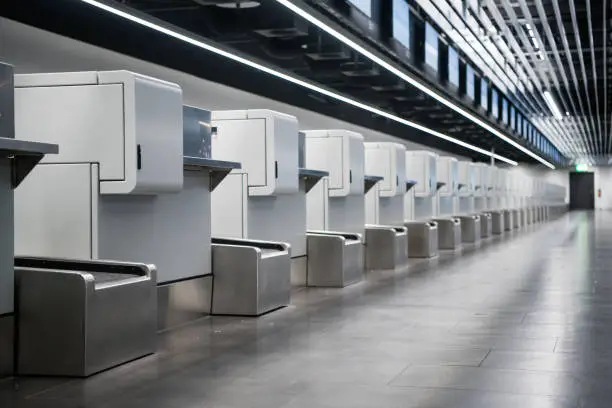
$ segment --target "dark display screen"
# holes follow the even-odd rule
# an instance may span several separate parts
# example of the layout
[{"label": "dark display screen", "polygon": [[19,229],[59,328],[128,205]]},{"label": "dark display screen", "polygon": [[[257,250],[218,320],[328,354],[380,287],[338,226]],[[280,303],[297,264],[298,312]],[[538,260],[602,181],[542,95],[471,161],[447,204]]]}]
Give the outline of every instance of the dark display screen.
[{"label": "dark display screen", "polygon": [[425,37],[425,64],[432,69],[436,71],[438,70],[438,33],[433,26],[426,22]]},{"label": "dark display screen", "polygon": [[498,98],[498,94],[496,90],[492,89],[491,92],[491,112],[493,117],[495,118],[499,118],[499,109]]},{"label": "dark display screen", "polygon": [[487,82],[484,78],[482,79],[481,80],[480,101],[481,107],[485,109],[486,111],[488,108],[488,86]]},{"label": "dark display screen", "polygon": [[468,64],[466,64],[466,94],[470,99],[474,100],[475,98],[475,73],[473,68]]},{"label": "dark display screen", "polygon": [[410,13],[408,4],[406,0],[393,0],[393,18],[392,22],[393,34],[394,39],[396,40],[405,47],[409,49],[410,47]]},{"label": "dark display screen", "polygon": [[459,58],[458,54],[456,50],[449,46],[448,49],[448,80],[450,84],[459,87],[459,79],[460,81],[459,72]]}]

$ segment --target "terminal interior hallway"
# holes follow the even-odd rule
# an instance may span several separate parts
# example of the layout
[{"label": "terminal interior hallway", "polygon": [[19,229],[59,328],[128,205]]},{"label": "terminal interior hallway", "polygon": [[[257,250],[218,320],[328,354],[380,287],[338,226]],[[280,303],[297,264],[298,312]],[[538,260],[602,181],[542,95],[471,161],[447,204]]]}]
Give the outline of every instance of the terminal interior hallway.
[{"label": "terminal interior hallway", "polygon": [[0,408],[22,407],[187,408],[272,407],[357,407],[486,408],[611,407],[612,398],[612,213],[572,213],[554,221],[491,240],[475,251],[468,249],[462,254],[444,255],[437,261],[413,264],[407,271],[370,273],[365,283],[341,290],[316,289],[296,291],[292,307],[255,319],[220,317],[209,318],[160,336],[160,353],[84,380],[36,378],[0,381]]}]

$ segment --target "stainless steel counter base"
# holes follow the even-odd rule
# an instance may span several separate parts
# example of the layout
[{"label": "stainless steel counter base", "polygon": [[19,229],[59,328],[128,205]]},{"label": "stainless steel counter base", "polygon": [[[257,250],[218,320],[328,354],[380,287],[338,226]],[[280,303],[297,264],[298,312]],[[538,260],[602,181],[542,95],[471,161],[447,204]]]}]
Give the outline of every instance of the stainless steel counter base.
[{"label": "stainless steel counter base", "polygon": [[511,210],[503,210],[504,226],[504,230],[507,231],[511,231],[514,227],[514,217]]},{"label": "stainless steel counter base", "polygon": [[492,234],[495,235],[499,235],[503,234],[504,230],[504,215],[502,211],[493,211],[491,212],[492,218]]},{"label": "stainless steel counter base", "polygon": [[363,280],[364,274],[364,247],[361,234],[327,231],[307,231],[307,264],[306,285],[322,287],[345,287]]},{"label": "stainless steel counter base", "polygon": [[291,274],[290,245],[286,243],[243,239],[212,238],[213,285],[212,306],[212,314],[223,315],[258,316],[290,304]]},{"label": "stainless steel counter base", "polygon": [[511,212],[513,220],[513,227],[514,229],[518,229],[520,226],[520,210],[516,209],[512,209]]},{"label": "stainless steel counter base", "polygon": [[462,244],[461,221],[458,217],[449,217],[447,218],[437,218],[433,220],[438,224],[438,245],[440,250],[456,250],[460,248]]},{"label": "stainless steel counter base", "polygon": [[365,264],[367,270],[395,269],[396,267],[404,265],[408,259],[408,238],[407,227],[401,226],[368,225],[365,226]]},{"label": "stainless steel counter base", "polygon": [[22,375],[70,376],[85,377],[155,352],[157,325],[156,272],[154,266],[103,261],[82,261],[33,258],[16,258],[15,265],[17,302],[16,313],[18,340],[17,373]]},{"label": "stainless steel counter base", "polygon": [[487,238],[491,236],[492,234],[492,214],[487,212],[479,214],[480,218],[481,234],[481,238]]},{"label": "stainless steel counter base", "polygon": [[439,240],[438,235],[438,224],[434,221],[407,221],[403,224],[408,230],[408,254],[409,258],[430,258],[438,255],[438,244]]},{"label": "stainless steel counter base", "polygon": [[481,237],[481,233],[480,216],[476,215],[463,215],[459,217],[461,221],[462,237],[462,242],[465,243],[476,244],[480,242]]},{"label": "stainless steel counter base", "polygon": [[157,326],[159,331],[163,331],[192,322],[208,315],[211,313],[212,291],[213,276],[211,275],[170,283],[157,285],[157,298],[158,304],[157,309],[158,313]]},{"label": "stainless steel counter base", "polygon": [[525,209],[519,209],[519,223],[520,221],[519,227],[523,227],[527,225],[527,213]]},{"label": "stainless steel counter base", "polygon": [[533,224],[534,220],[533,216],[533,212],[531,208],[530,209],[529,207],[524,209],[526,216],[526,224],[529,225]]},{"label": "stainless steel counter base", "polygon": [[0,379],[14,375],[14,360],[15,356],[14,354],[15,350],[14,323],[14,314],[0,315]]}]

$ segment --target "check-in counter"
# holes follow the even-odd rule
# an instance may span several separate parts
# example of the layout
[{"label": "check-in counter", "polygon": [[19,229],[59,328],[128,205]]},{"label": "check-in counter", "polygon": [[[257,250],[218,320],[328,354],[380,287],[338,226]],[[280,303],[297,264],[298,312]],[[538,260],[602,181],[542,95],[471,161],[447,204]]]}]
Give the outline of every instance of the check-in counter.
[{"label": "check-in counter", "polygon": [[437,212],[437,191],[438,187],[437,176],[437,155],[427,151],[406,151],[406,173],[407,177],[417,182],[406,194],[405,199],[404,224],[408,229],[408,245],[410,258],[429,258],[437,256],[439,252],[439,232],[437,222],[433,220]]},{"label": "check-in counter", "polygon": [[365,258],[366,269],[370,270],[383,269],[393,269],[406,263],[408,259],[408,235],[407,228],[403,225],[404,197],[406,193],[406,150],[403,144],[385,142],[377,143],[364,143],[365,151],[365,167],[367,175],[380,175],[380,180],[371,187],[366,193]]},{"label": "check-in counter", "polygon": [[[34,138],[61,146],[58,155],[44,157],[15,194],[15,253],[26,260],[18,264],[19,309],[28,313],[18,313],[19,373],[25,374],[86,376],[155,351],[156,330],[165,324],[165,290],[185,284],[200,285],[211,272],[209,209],[206,198],[220,174],[230,170],[211,167],[205,158],[184,156],[182,91],[177,85],[125,71],[108,71],[23,75],[15,76],[15,122],[17,139]],[[63,306],[70,307],[72,321],[66,321],[66,335],[61,342],[72,346],[45,348],[36,345],[34,337],[52,336],[57,327],[47,313],[57,316],[65,310],[43,306],[56,301],[58,294],[67,301]],[[67,363],[63,366],[34,364],[25,353],[37,348],[45,351],[48,361],[54,357]],[[138,265],[138,273],[114,273],[115,265]],[[192,311],[199,317],[209,313],[210,303]],[[34,287],[52,289],[47,293],[31,292]],[[108,313],[111,305],[119,307],[121,311]],[[104,356],[90,354],[110,349]],[[78,357],[72,354],[81,347]],[[183,305],[190,299],[181,298]],[[79,360],[85,354],[86,361]]]},{"label": "check-in counter", "polygon": [[364,186],[368,185],[364,180],[364,156],[363,137],[357,133],[339,129],[331,130],[313,130],[301,131],[300,135],[303,139],[305,155],[305,165],[309,168],[322,170],[328,174],[308,192],[306,197],[307,211],[307,238],[308,242],[307,271],[305,278],[297,283],[312,286],[344,287],[363,280],[364,272],[364,251],[365,219]]},{"label": "check-in counter", "polygon": [[438,156],[437,161],[437,208],[436,215],[433,219],[438,225],[439,250],[455,250],[460,248],[462,243],[461,230],[461,220],[453,215],[457,212],[457,199],[459,187],[458,178],[458,162],[456,158],[445,156]]},{"label": "check-in counter", "polygon": [[[244,305],[233,305],[228,301],[215,305],[213,300],[213,311],[220,314],[259,315],[287,305],[290,299],[292,269],[303,268],[307,250],[306,223],[306,186],[313,180],[312,175],[304,172],[300,176],[298,122],[294,116],[263,109],[213,111],[211,123],[212,131],[212,155],[216,159],[240,162],[242,166],[241,170],[234,170],[212,194],[212,213],[213,263],[215,268],[221,267],[217,259],[223,259],[223,265],[238,266],[232,259],[238,259],[246,246],[251,252],[250,259],[257,263],[253,265],[253,275],[261,277],[266,286],[249,293],[260,293],[246,313]],[[227,271],[225,279],[235,279],[236,284],[242,282],[238,271]],[[229,248],[220,248],[225,244]],[[225,285],[230,289],[234,285]]]},{"label": "check-in counter", "polygon": [[[210,159],[211,139],[210,112],[183,106],[181,89],[176,85],[125,71],[111,71],[17,76],[18,130],[25,135],[38,134],[45,140],[65,146],[56,159],[45,160],[17,196],[21,206],[16,213],[16,252],[23,255],[77,259],[107,259],[154,264],[157,268],[158,329],[166,329],[210,314],[213,287],[211,232],[211,193],[231,170],[240,167],[239,163]],[[40,121],[28,120],[34,114]],[[58,231],[63,231],[61,239],[57,239]]]},{"label": "check-in counter", "polygon": [[15,347],[15,283],[14,260],[14,191],[45,155],[58,153],[58,145],[17,140],[13,138],[14,131],[13,114],[13,76],[12,67],[0,64],[0,75],[5,85],[0,91],[0,111],[5,112],[11,112],[9,118],[0,117],[0,152],[0,226],[0,240],[3,244],[0,248],[0,378],[14,375]]}]

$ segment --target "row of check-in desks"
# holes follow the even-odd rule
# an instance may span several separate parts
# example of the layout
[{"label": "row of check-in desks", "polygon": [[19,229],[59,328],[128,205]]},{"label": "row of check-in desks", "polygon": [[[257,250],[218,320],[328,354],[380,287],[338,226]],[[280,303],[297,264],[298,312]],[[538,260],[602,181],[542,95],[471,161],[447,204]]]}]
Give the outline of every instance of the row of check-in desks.
[{"label": "row of check-in desks", "polygon": [[[388,269],[404,265],[409,257],[435,257],[442,242],[437,230],[447,220],[405,221],[404,203],[410,183],[405,176],[405,154],[396,155],[396,143],[367,145],[352,133],[316,132],[299,134],[296,118],[268,111],[235,111],[212,113],[183,105],[179,86],[124,71],[17,76],[15,86],[15,139],[5,138],[2,174],[6,178],[1,215],[14,229],[3,228],[1,315],[2,323],[14,327],[7,356],[18,355],[6,359],[4,372],[31,375],[87,376],[156,351],[156,332],[211,314],[257,316],[290,304],[291,284],[341,287],[360,281],[367,269]],[[478,215],[451,222],[455,238],[458,224],[463,242],[475,241],[481,232]],[[516,225],[546,218],[546,209],[531,209],[516,217]],[[295,265],[306,258],[305,276],[296,279]],[[514,228],[514,215],[503,218],[504,230]],[[365,196],[375,186],[375,198],[371,209]],[[12,190],[25,178],[16,193],[14,208]],[[321,160],[334,151],[340,156]],[[493,223],[491,233],[502,230]]]}]

